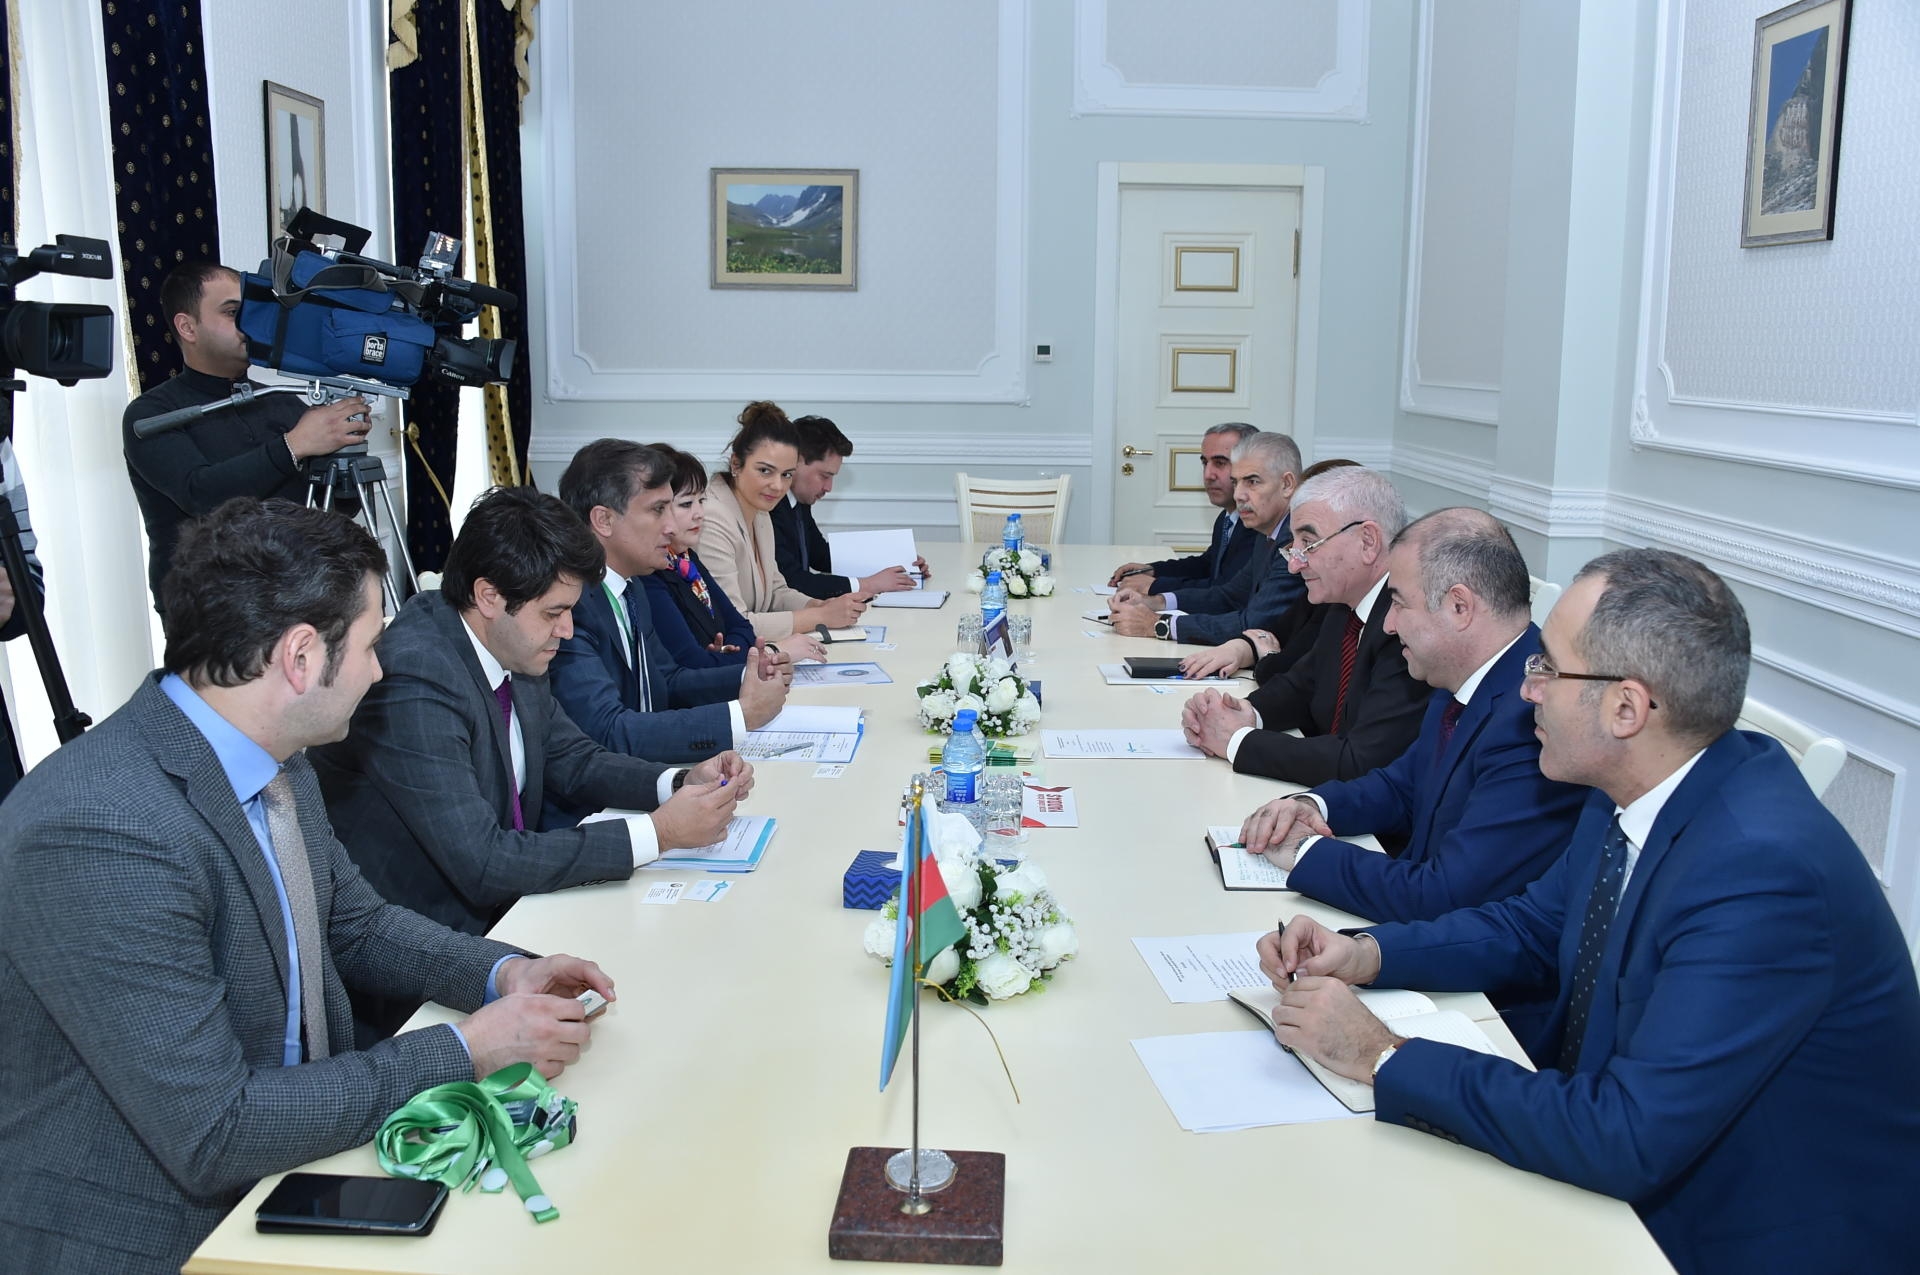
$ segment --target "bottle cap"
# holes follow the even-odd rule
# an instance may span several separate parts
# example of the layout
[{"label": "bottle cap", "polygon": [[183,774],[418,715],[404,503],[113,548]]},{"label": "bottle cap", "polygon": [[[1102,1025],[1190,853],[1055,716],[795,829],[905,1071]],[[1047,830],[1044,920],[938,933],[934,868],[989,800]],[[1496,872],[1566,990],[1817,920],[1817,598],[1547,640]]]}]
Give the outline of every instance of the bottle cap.
[{"label": "bottle cap", "polygon": [[965,733],[975,728],[977,720],[977,711],[973,709],[962,709],[957,712],[954,719],[953,728],[956,734]]}]

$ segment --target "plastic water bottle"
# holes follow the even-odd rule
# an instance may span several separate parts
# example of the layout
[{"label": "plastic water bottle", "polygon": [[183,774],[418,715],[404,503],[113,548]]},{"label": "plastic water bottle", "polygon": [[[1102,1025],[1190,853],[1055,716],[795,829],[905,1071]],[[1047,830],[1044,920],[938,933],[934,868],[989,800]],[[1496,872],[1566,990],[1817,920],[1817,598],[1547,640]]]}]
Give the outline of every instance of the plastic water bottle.
[{"label": "plastic water bottle", "polygon": [[1002,549],[1010,554],[1016,554],[1024,547],[1024,530],[1021,514],[1011,512],[1007,517],[1003,532]]},{"label": "plastic water bottle", "polygon": [[941,752],[945,784],[945,799],[949,802],[973,804],[980,800],[980,777],[986,762],[986,744],[977,727],[977,715],[974,709],[962,709],[954,717],[952,733]]},{"label": "plastic water bottle", "polygon": [[1007,592],[1001,573],[997,570],[989,573],[981,594],[982,618],[983,629],[992,626],[996,619],[1004,617],[1007,605]]}]

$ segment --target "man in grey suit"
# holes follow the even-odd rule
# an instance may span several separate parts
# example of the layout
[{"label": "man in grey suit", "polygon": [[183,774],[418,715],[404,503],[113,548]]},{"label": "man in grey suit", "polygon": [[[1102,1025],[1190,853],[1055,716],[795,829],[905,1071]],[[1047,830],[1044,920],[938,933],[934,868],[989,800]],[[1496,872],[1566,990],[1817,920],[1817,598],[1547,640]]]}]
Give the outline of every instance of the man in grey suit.
[{"label": "man in grey suit", "polygon": [[[530,488],[496,488],[475,501],[450,549],[441,589],[413,596],[390,625],[380,648],[387,675],[361,702],[345,739],[314,750],[313,761],[335,829],[348,852],[381,895],[463,932],[483,935],[520,897],[598,881],[624,879],[665,850],[709,845],[722,837],[735,805],[752,787],[752,768],[730,750],[683,771],[609,751],[586,737],[555,703],[545,675],[559,643],[572,633],[571,609],[585,586],[597,586],[605,564],[597,541],[564,504]],[[418,1005],[409,998],[354,996],[359,1039],[366,1044],[392,1033]],[[573,807],[628,810],[625,817],[544,832],[536,830],[548,794]]]},{"label": "man in grey suit", "polygon": [[[482,1077],[512,1062],[531,1061],[550,1077],[576,1059],[590,1032],[574,995],[588,987],[611,997],[611,983],[595,965],[566,955],[527,960],[514,948],[447,929],[378,898],[334,839],[303,747],[341,737],[357,700],[379,674],[381,548],[340,515],[251,499],[231,501],[183,533],[164,592],[172,621],[165,663],[118,712],[31,771],[0,811],[0,1084],[0,1265],[11,1271],[174,1272],[256,1179],[366,1142],[390,1113],[426,1086]],[[475,1013],[460,1023],[410,1032],[365,1052],[350,1052],[350,989],[439,1002]]]},{"label": "man in grey suit", "polygon": [[[599,439],[580,448],[559,479],[558,495],[590,530],[605,554],[607,573],[598,586],[585,590],[573,610],[573,634],[562,641],[552,663],[550,679],[555,697],[568,716],[597,743],[614,751],[669,762],[698,761],[744,741],[745,733],[768,724],[785,706],[791,675],[789,658],[762,645],[742,666],[691,668],[678,664],[655,632],[643,577],[668,566],[676,531],[674,466],[658,449],[623,440]],[[584,811],[555,811],[544,826],[576,821]]]}]

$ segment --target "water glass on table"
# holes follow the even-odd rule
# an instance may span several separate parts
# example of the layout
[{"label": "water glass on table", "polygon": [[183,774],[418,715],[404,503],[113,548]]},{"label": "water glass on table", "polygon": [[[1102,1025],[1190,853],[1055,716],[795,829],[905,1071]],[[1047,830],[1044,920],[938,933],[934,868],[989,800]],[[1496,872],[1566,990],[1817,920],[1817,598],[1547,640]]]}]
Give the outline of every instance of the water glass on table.
[{"label": "water glass on table", "polygon": [[1030,614],[1009,615],[1009,629],[1014,648],[1014,658],[1016,663],[1026,663],[1032,660],[1033,618]]},{"label": "water glass on table", "polygon": [[983,776],[987,850],[997,857],[1001,848],[1022,844],[1028,839],[1023,817],[1024,781],[1018,774],[989,774]]},{"label": "water glass on table", "polygon": [[979,612],[962,613],[958,620],[956,640],[956,649],[962,653],[975,654],[980,653],[983,634],[983,619]]}]

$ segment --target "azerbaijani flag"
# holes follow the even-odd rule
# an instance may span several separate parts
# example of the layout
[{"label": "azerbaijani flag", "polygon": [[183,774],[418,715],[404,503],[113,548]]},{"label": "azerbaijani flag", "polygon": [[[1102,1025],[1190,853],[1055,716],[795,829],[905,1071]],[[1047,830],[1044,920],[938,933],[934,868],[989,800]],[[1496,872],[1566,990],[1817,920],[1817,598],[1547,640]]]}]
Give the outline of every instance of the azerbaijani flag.
[{"label": "azerbaijani flag", "polygon": [[901,857],[900,905],[879,1081],[882,1092],[890,1079],[918,1001],[918,982],[926,964],[941,951],[966,936],[966,930],[951,899],[932,851],[921,804],[910,804]]}]

